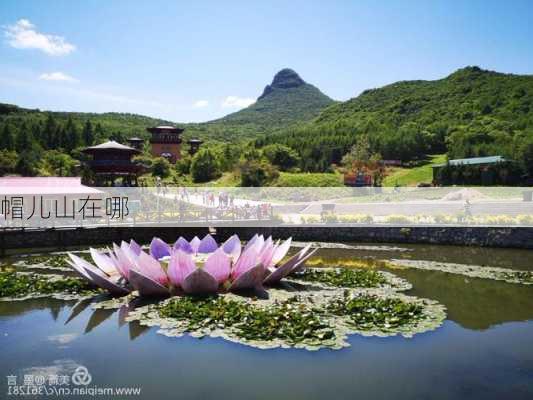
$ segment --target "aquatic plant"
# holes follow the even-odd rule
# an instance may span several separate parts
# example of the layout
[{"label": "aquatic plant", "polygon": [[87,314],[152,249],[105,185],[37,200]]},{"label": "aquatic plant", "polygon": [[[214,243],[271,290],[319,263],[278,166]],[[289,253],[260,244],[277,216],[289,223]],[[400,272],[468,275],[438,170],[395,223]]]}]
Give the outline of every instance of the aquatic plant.
[{"label": "aquatic plant", "polygon": [[32,294],[70,293],[71,294],[88,292],[92,287],[86,282],[77,278],[65,277],[58,279],[52,279],[48,276],[35,274],[31,273],[27,274],[16,273],[15,271],[0,271],[0,298],[7,297],[23,297]]},{"label": "aquatic plant", "polygon": [[[148,304],[129,311],[127,321],[136,321],[145,326],[159,326],[157,332],[172,337],[188,334],[194,337],[221,337],[227,340],[260,348],[290,347],[314,350],[325,347],[338,349],[349,345],[347,341],[348,335],[359,334],[366,336],[387,336],[400,335],[407,337],[434,329],[441,325],[446,316],[444,307],[435,301],[404,295],[393,290],[381,288],[362,289],[310,284],[303,282],[310,290],[303,288],[296,294],[282,285],[270,288],[267,298],[252,298],[235,294],[230,292],[206,296],[184,296],[168,298],[160,302]],[[122,304],[127,297],[100,303],[101,308],[116,308]]]},{"label": "aquatic plant", "polygon": [[83,277],[92,283],[116,295],[125,295],[136,289],[141,296],[164,296],[177,293],[193,294],[261,288],[265,285],[274,285],[288,275],[302,269],[304,262],[317,250],[312,250],[310,245],[306,246],[284,263],[280,263],[287,253],[291,244],[290,238],[282,243],[273,241],[271,237],[266,239],[261,235],[256,235],[247,242],[244,249],[238,236],[234,235],[220,246],[209,233],[201,241],[197,236],[189,242],[181,236],[172,246],[156,237],[151,241],[149,253],[145,252],[133,239],[128,243],[123,241],[120,246],[113,244],[113,250],[108,249],[107,254],[91,248],[90,253],[96,266],[69,252],[69,264]]},{"label": "aquatic plant", "polygon": [[355,288],[371,288],[378,287],[388,282],[384,275],[379,272],[373,270],[363,269],[356,270],[356,269],[339,268],[331,269],[315,269],[307,269],[298,275],[298,278],[307,281],[319,282],[335,286]]},{"label": "aquatic plant", "polygon": [[270,341],[276,339],[280,339],[290,344],[294,344],[302,342],[319,342],[332,338],[334,334],[333,330],[321,316],[321,310],[307,308],[297,296],[278,302],[267,308],[240,301],[218,297],[182,297],[174,299],[160,307],[159,316],[185,322],[186,331],[194,331],[200,329],[232,329],[236,335],[249,341]]},{"label": "aquatic plant", "polygon": [[335,299],[328,304],[327,310],[336,315],[349,317],[350,323],[359,329],[380,329],[384,330],[393,329],[412,322],[423,317],[423,308],[418,304],[405,302],[397,298],[392,298],[382,297],[370,294],[360,293],[352,293],[345,291],[342,297]]}]

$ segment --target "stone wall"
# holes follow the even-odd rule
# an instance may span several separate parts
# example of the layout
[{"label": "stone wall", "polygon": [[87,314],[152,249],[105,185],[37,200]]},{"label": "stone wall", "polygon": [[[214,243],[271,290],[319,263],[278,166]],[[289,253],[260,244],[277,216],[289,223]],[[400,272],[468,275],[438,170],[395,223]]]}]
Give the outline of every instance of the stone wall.
[{"label": "stone wall", "polygon": [[[216,227],[216,236],[220,242],[235,233],[245,240],[258,232],[278,238],[286,238],[290,236],[299,241],[326,241],[336,242],[340,241],[386,243],[419,243],[495,247],[520,248],[533,249],[533,228],[519,227],[425,227],[418,226],[408,227],[347,226],[326,227],[277,226],[268,228],[246,227]],[[210,230],[205,227],[124,227],[89,228],[11,231],[0,232],[0,256],[17,250],[46,248],[63,249],[73,246],[96,245],[103,245],[133,238],[140,243],[148,243],[154,235],[171,243],[178,237],[183,236],[189,239],[196,235],[202,237]]]}]

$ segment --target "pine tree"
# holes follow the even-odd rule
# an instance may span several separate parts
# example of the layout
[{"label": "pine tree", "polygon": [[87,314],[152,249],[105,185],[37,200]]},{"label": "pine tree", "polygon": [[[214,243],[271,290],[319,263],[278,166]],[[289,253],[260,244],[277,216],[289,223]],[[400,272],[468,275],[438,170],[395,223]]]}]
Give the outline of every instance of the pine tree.
[{"label": "pine tree", "polygon": [[35,141],[42,147],[46,147],[45,139],[43,135],[42,128],[42,124],[38,121],[37,121],[32,124],[32,135]]},{"label": "pine tree", "polygon": [[91,120],[87,120],[84,127],[82,135],[83,141],[85,145],[90,146],[94,143],[94,134],[92,125],[90,121]]},{"label": "pine tree", "polygon": [[16,143],[16,149],[19,153],[28,151],[29,152],[34,149],[34,141],[31,130],[28,127],[26,123],[23,123],[17,136]]},{"label": "pine tree", "polygon": [[2,134],[0,137],[0,150],[4,149],[7,150],[14,150],[15,146],[15,140],[12,132],[8,124],[6,122],[3,129]]},{"label": "pine tree", "polygon": [[105,134],[102,125],[99,123],[97,123],[95,129],[94,135],[94,139],[96,142],[100,142],[104,140],[105,138]]},{"label": "pine tree", "polygon": [[48,114],[43,133],[44,141],[47,149],[54,149],[58,147],[57,138],[57,126],[56,122],[53,117],[52,114]]},{"label": "pine tree", "polygon": [[81,139],[80,134],[76,126],[71,118],[69,118],[66,125],[65,130],[65,134],[66,142],[64,145],[65,151],[70,152],[76,148],[81,145]]},{"label": "pine tree", "polygon": [[61,126],[58,126],[55,133],[54,140],[55,145],[54,149],[59,149],[57,148],[65,149],[68,144],[69,139],[68,139],[65,127]]}]

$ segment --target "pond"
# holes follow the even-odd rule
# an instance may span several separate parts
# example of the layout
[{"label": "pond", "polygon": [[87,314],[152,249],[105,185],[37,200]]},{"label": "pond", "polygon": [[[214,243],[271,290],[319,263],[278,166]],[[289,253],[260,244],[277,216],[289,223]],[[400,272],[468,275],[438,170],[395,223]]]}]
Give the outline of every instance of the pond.
[{"label": "pond", "polygon": [[[394,335],[385,337],[351,334],[345,339],[349,346],[338,349],[324,348],[312,351],[302,348],[281,348],[263,349],[218,337],[169,336],[158,333],[159,326],[147,326],[128,318],[126,308],[94,308],[98,302],[110,299],[104,294],[73,300],[46,297],[0,302],[1,394],[9,393],[8,376],[16,376],[20,385],[25,376],[71,376],[79,366],[86,367],[92,379],[90,386],[102,388],[141,388],[141,394],[132,398],[161,399],[189,398],[274,399],[368,399],[405,399],[420,398],[443,399],[469,398],[474,399],[533,399],[533,287],[531,277],[533,267],[531,251],[418,245],[374,245],[350,243],[324,244],[307,265],[314,267],[344,267],[352,269],[386,271],[413,285],[404,295],[433,300],[446,308],[446,319],[435,328],[413,335]],[[3,265],[22,269],[21,260],[31,265],[31,258],[19,256],[1,260]],[[61,270],[37,269],[37,273],[57,273]]]}]

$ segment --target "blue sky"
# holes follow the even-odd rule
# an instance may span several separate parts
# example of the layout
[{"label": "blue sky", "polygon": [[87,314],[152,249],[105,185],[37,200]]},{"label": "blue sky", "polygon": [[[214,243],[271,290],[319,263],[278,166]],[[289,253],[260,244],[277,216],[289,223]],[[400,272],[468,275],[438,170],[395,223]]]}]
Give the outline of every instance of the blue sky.
[{"label": "blue sky", "polygon": [[1,0],[0,5],[0,101],[28,107],[52,110],[104,112],[109,111],[131,112],[182,122],[211,120],[237,110],[256,99],[278,70],[288,66],[335,100],[346,100],[369,88],[382,86],[400,80],[441,78],[465,65],[478,65],[486,69],[523,74],[533,74],[533,1],[448,0],[436,1],[205,1],[136,1],[130,0],[46,1]]}]

